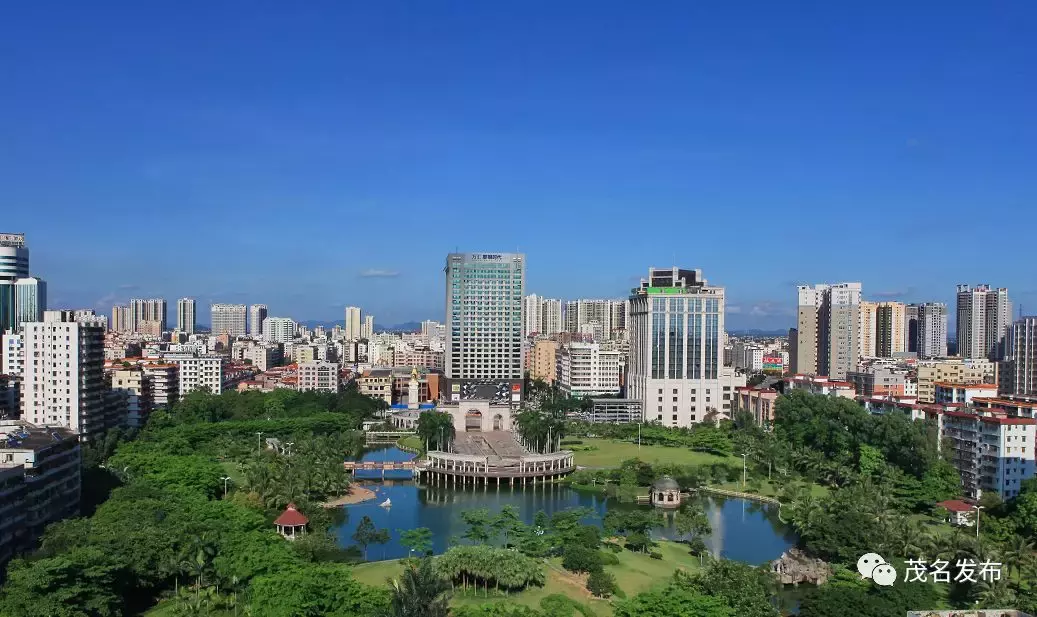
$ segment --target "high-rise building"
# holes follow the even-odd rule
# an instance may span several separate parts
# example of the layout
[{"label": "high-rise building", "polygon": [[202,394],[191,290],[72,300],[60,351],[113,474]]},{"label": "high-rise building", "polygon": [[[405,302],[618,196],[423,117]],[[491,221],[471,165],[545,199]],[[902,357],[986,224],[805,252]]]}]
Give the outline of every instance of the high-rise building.
[{"label": "high-rise building", "polygon": [[876,312],[876,356],[885,358],[889,358],[906,352],[906,340],[904,328],[906,309],[906,305],[899,302],[883,302],[878,304]]},{"label": "high-rise building", "polygon": [[195,333],[197,321],[196,318],[196,301],[192,298],[180,298],[177,303],[177,329],[181,332],[188,334]]},{"label": "high-rise building", "polygon": [[877,325],[878,309],[879,303],[866,301],[861,301],[859,305],[858,348],[858,358],[873,357],[877,357]]},{"label": "high-rise building", "polygon": [[362,325],[361,309],[358,307],[350,306],[345,308],[345,320],[344,327],[346,340],[355,341],[364,338],[361,333]]},{"label": "high-rise building", "polygon": [[29,276],[29,253],[24,234],[6,233],[0,233],[0,331],[14,328],[16,324],[16,294],[15,281]]},{"label": "high-rise building", "polygon": [[942,303],[925,303],[915,306],[916,316],[916,339],[914,345],[917,354],[919,358],[947,357],[947,305]]},{"label": "high-rise building", "polygon": [[543,314],[542,310],[544,298],[535,294],[531,294],[524,297],[524,316],[523,337],[527,337],[541,333],[543,325]]},{"label": "high-rise building", "polygon": [[15,314],[15,326],[19,327],[22,323],[42,320],[43,312],[47,310],[47,285],[43,280],[36,277],[24,277],[16,280],[14,284]]},{"label": "high-rise building", "polygon": [[291,342],[295,338],[296,330],[296,324],[292,319],[283,317],[267,317],[262,324],[262,330],[264,338],[269,341],[283,344]]},{"label": "high-rise building", "polygon": [[374,333],[374,316],[369,314],[364,316],[360,332],[361,338],[365,340],[370,340]]},{"label": "high-rise building", "polygon": [[0,375],[16,376],[21,377],[24,365],[24,336],[19,333],[10,332],[0,335]]},{"label": "high-rise building", "polygon": [[542,319],[542,328],[541,333],[548,336],[556,335],[563,331],[563,322],[562,301],[558,299],[550,299],[544,298],[541,303]]},{"label": "high-rise building", "polygon": [[523,371],[522,335],[525,276],[525,255],[510,253],[452,253],[447,256],[445,293],[447,325],[449,337],[445,352],[446,400],[481,399],[502,402],[518,402],[521,398]]},{"label": "high-rise building", "polygon": [[227,334],[233,337],[241,337],[246,335],[247,309],[245,304],[211,304],[211,332],[215,335]]},{"label": "high-rise building", "polygon": [[1037,395],[1037,316],[1026,316],[1015,321],[1011,329],[1011,357],[1002,363],[1000,391],[1005,394],[1030,395]]},{"label": "high-rise building", "polygon": [[581,299],[565,302],[565,319],[566,331],[573,333],[579,333],[589,330],[593,331],[597,340],[606,340],[611,338],[611,334],[615,327],[613,320],[613,316],[622,316],[625,320],[625,309],[613,310],[616,304],[624,305],[624,301],[620,300],[596,299]]},{"label": "high-rise building", "polygon": [[265,330],[265,321],[268,317],[268,307],[264,304],[254,304],[249,307],[249,313],[248,334],[254,338],[259,338],[264,336]]},{"label": "high-rise building", "polygon": [[124,305],[115,305],[112,310],[111,319],[111,329],[115,332],[133,332],[130,308]]},{"label": "high-rise building", "polygon": [[798,309],[795,350],[797,354],[789,359],[794,373],[824,376],[834,379],[845,379],[847,373],[856,370],[862,348],[860,343],[861,295],[862,288],[859,282],[828,285],[798,286]]},{"label": "high-rise building", "polygon": [[709,286],[700,271],[674,268],[650,268],[648,279],[642,279],[640,287],[633,289],[629,302],[628,325],[630,343],[627,367],[627,397],[641,401],[645,420],[659,422],[667,426],[686,426],[729,416],[736,387],[745,386],[745,375],[736,375],[733,368],[723,366],[723,351],[725,296],[724,288]]},{"label": "high-rise building", "polygon": [[603,350],[599,344],[572,343],[563,347],[557,354],[557,371],[559,388],[565,395],[574,397],[618,395],[620,391],[620,352],[616,350]]},{"label": "high-rise building", "polygon": [[42,322],[29,322],[23,325],[25,356],[33,360],[24,364],[21,409],[21,419],[39,426],[58,425],[67,427],[81,434],[85,440],[91,440],[123,422],[125,418],[124,409],[121,417],[110,408],[105,397],[104,360],[104,342],[105,328],[97,323],[75,321],[71,311],[46,311]]},{"label": "high-rise building", "polygon": [[915,304],[907,304],[905,311],[905,322],[904,329],[906,341],[907,352],[919,354],[918,346],[919,338],[918,322],[919,314],[919,305]]},{"label": "high-rise building", "polygon": [[1011,323],[1012,310],[1007,288],[994,289],[984,284],[973,288],[968,285],[958,285],[956,300],[957,315],[956,330],[957,352],[959,356],[967,358],[988,358],[995,361],[1005,357],[1008,333]]},{"label": "high-rise building", "polygon": [[[167,313],[166,300],[159,298],[152,299],[131,299],[129,304],[131,331],[138,332],[150,331],[156,328],[163,332],[167,330]],[[157,326],[150,324],[146,325],[142,322],[158,322]]]}]

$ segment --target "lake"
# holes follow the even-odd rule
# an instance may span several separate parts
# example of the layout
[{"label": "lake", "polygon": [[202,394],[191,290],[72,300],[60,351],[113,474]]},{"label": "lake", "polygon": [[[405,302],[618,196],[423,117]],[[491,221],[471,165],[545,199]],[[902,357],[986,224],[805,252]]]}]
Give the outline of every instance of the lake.
[{"label": "lake", "polygon": [[[515,506],[524,522],[530,523],[538,510],[542,510],[548,514],[575,507],[586,507],[594,512],[599,523],[608,507],[632,508],[632,504],[621,504],[604,496],[553,484],[522,487],[470,486],[466,487],[418,486],[405,473],[389,472],[383,482],[380,472],[358,472],[357,480],[369,479],[378,482],[367,486],[377,492],[377,498],[369,502],[344,507],[345,521],[334,530],[342,546],[353,545],[351,537],[363,516],[369,516],[377,528],[387,528],[391,535],[389,544],[369,546],[369,560],[404,558],[408,551],[398,543],[401,531],[425,526],[433,532],[433,549],[436,554],[446,551],[453,537],[459,538],[467,530],[460,516],[464,510],[484,508],[493,513],[508,505]],[[795,544],[796,538],[788,528],[778,520],[776,507],[745,500],[713,497],[696,497],[701,500],[714,531],[706,543],[713,555],[757,565],[775,559]],[[393,447],[368,452],[361,460],[384,461],[403,461],[414,456]],[[654,538],[677,539],[672,519],[660,510],[660,526],[653,533]],[[387,497],[393,504],[388,509],[379,506]]]}]

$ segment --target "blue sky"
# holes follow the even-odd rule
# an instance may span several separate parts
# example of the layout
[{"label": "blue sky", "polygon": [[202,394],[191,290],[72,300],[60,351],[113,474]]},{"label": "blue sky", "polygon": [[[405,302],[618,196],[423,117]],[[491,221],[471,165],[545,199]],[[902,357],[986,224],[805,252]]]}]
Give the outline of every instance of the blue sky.
[{"label": "blue sky", "polygon": [[0,230],[28,233],[33,273],[48,280],[53,305],[103,308],[132,296],[197,297],[201,301],[266,302],[273,314],[305,319],[340,319],[343,305],[360,304],[383,324],[443,316],[442,268],[447,251],[521,251],[528,253],[528,291],[565,298],[622,296],[650,265],[696,267],[728,291],[730,328],[791,326],[795,283],[862,280],[867,297],[951,302],[958,282],[1008,286],[1015,302],[1037,306],[1030,238],[1035,219],[1037,144],[1037,4],[1030,2],[503,2],[251,2],[22,2],[6,8],[0,26]]}]

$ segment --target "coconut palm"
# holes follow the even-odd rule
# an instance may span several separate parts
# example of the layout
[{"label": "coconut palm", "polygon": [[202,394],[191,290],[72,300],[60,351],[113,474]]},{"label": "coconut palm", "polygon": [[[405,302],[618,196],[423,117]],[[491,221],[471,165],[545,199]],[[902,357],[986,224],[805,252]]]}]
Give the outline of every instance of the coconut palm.
[{"label": "coconut palm", "polygon": [[449,613],[449,584],[436,571],[431,558],[425,556],[417,565],[413,565],[405,570],[399,579],[391,581],[390,592],[390,605],[386,615],[390,617],[446,617]]},{"label": "coconut palm", "polygon": [[1019,535],[1014,535],[1006,544],[1004,548],[1004,558],[1010,574],[1013,567],[1021,578],[1022,572],[1024,565],[1033,560],[1034,544],[1023,536]]}]

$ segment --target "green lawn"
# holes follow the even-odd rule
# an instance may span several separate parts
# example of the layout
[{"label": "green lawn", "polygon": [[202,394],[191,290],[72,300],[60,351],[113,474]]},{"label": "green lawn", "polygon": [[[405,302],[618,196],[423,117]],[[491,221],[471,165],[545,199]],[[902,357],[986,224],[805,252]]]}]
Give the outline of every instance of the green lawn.
[{"label": "green lawn", "polygon": [[220,465],[223,469],[225,474],[231,478],[228,489],[230,490],[244,488],[245,480],[237,462],[221,462]]},{"label": "green lawn", "polygon": [[[697,452],[684,448],[653,445],[643,445],[639,448],[637,444],[623,441],[593,438],[582,438],[582,445],[570,446],[574,451],[576,464],[580,466],[609,468],[618,466],[625,460],[637,458],[649,463],[668,463],[702,465],[737,462],[741,465],[740,457],[714,455],[709,453]],[[583,448],[595,448],[587,450]]]},{"label": "green lawn", "polygon": [[421,438],[415,435],[409,435],[411,436],[406,436],[400,439],[398,442],[401,445],[421,451],[425,445],[422,441]]},{"label": "green lawn", "polygon": [[[735,482],[715,483],[708,484],[710,487],[720,489],[742,492],[751,492],[744,488],[740,480]],[[776,498],[780,491],[775,484],[764,480],[759,491],[755,492],[759,495]],[[828,494],[829,488],[816,484],[808,484],[811,497],[822,497]]]},{"label": "green lawn", "polygon": [[[624,550],[616,555],[621,562],[617,565],[606,566],[606,570],[613,574],[622,591],[629,597],[667,581],[678,568],[693,571],[700,568],[698,557],[690,555],[686,546],[675,542],[660,541],[654,550],[664,555],[662,560],[652,559],[649,555]],[[546,565],[546,584],[542,587],[534,587],[509,596],[491,594],[487,597],[475,592],[463,595],[456,590],[451,601],[453,605],[496,603],[516,603],[536,607],[544,597],[554,594],[562,594],[588,606],[599,616],[606,617],[611,614],[610,602],[591,597],[584,587],[585,576],[581,577],[568,572],[561,568],[561,558],[553,558]],[[359,564],[353,568],[356,580],[369,585],[384,585],[388,579],[399,575],[403,566],[399,560]]]}]

